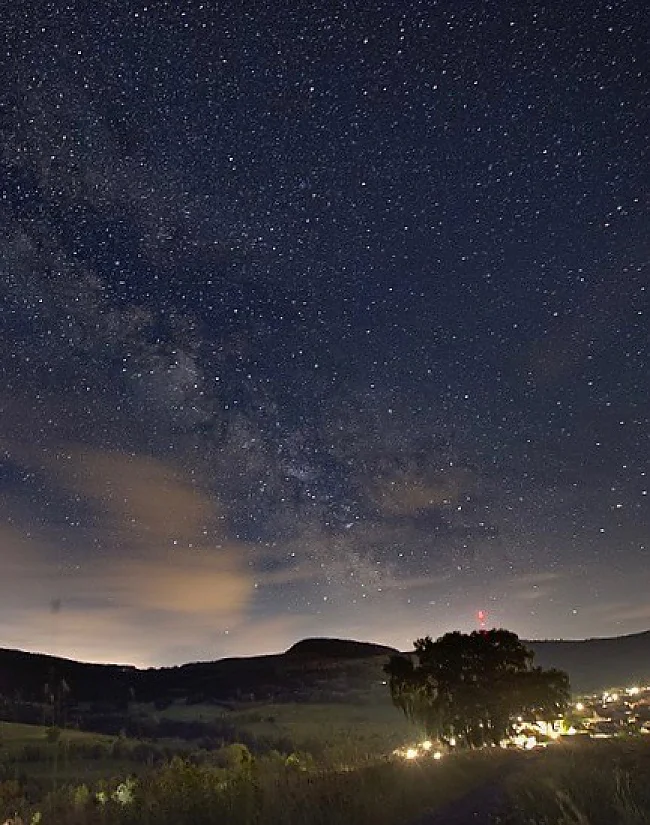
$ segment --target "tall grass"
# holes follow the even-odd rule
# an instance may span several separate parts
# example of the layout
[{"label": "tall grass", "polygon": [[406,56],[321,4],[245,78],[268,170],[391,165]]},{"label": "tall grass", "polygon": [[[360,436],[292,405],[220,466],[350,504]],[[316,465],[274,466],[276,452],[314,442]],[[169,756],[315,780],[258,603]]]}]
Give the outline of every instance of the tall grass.
[{"label": "tall grass", "polygon": [[508,822],[514,825],[648,825],[650,821],[650,743],[643,741],[609,742],[587,742],[550,749],[530,769],[511,778],[507,785],[513,810]]},{"label": "tall grass", "polygon": [[[431,761],[426,764],[386,763],[341,773],[306,772],[288,769],[272,769],[252,764],[230,773],[208,766],[200,766],[178,759],[163,767],[150,772],[134,785],[132,797],[126,805],[107,795],[108,801],[98,805],[95,795],[78,789],[62,789],[39,805],[42,825],[183,825],[397,825],[409,822],[428,808],[436,808],[464,794],[496,774],[508,754],[490,753],[451,756],[439,763]],[[34,809],[24,808],[25,822],[29,822]]]}]

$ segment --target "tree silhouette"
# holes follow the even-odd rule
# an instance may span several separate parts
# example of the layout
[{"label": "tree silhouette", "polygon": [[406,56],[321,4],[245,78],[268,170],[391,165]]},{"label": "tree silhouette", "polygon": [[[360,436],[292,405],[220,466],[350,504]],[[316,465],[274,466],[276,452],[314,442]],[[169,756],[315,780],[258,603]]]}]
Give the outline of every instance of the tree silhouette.
[{"label": "tree silhouette", "polygon": [[532,715],[547,722],[558,717],[566,708],[570,698],[568,676],[561,671],[532,667],[533,654],[521,643],[516,634],[502,629],[463,634],[456,631],[445,635],[434,642],[429,636],[415,641],[416,665],[412,658],[401,655],[393,656],[386,666],[393,703],[411,720],[423,726],[428,735],[447,742],[454,737],[459,745],[475,747],[498,742],[510,733],[514,719],[520,715]]}]

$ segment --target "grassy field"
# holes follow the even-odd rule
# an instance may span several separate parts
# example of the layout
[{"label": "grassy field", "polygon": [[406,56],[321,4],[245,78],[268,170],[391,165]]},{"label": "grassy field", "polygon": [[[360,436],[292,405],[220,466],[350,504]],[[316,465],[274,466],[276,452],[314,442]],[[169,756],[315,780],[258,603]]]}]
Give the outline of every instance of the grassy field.
[{"label": "grassy field", "polygon": [[263,765],[254,765],[230,775],[208,766],[198,766],[179,760],[149,772],[133,786],[133,794],[128,803],[121,804],[109,796],[108,804],[99,807],[89,799],[80,801],[75,789],[63,789],[40,806],[23,807],[26,822],[39,810],[42,825],[197,825],[261,825],[409,825],[427,809],[436,809],[453,801],[499,775],[505,763],[522,755],[494,752],[453,755],[440,763],[429,759],[425,763],[387,762],[347,772],[304,772],[284,769],[277,771]]},{"label": "grassy field", "polygon": [[[209,825],[220,821],[235,825],[409,825],[429,809],[436,810],[486,784],[504,789],[510,811],[498,820],[502,825],[648,825],[650,821],[650,743],[645,739],[586,741],[566,740],[536,754],[495,749],[446,755],[440,762],[427,758],[411,762],[381,759],[375,764],[351,763],[347,771],[314,764],[307,769],[299,762],[259,759],[229,769],[180,759],[150,767],[104,757],[94,762],[76,757],[66,761],[61,754],[77,745],[102,748],[108,754],[116,738],[65,730],[58,745],[48,740],[48,728],[0,722],[0,753],[18,759],[22,774],[30,778],[50,778],[54,767],[58,772],[57,783],[45,782],[44,789],[59,788],[54,795],[28,796],[18,801],[1,802],[3,793],[15,794],[13,786],[0,782],[0,819],[18,809],[30,816],[40,810],[43,825]],[[239,707],[226,713],[241,728],[262,736],[279,729],[298,742],[314,739],[339,747],[346,741],[367,743],[395,735],[401,744],[417,739],[398,713],[389,706],[302,705],[290,704]],[[185,721],[220,719],[223,709],[206,706],[176,706],[163,712]],[[109,797],[119,782],[136,772],[140,776],[129,804],[118,804]],[[99,809],[91,792],[100,779],[108,782],[109,803]],[[28,746],[36,746],[44,759],[21,763],[20,756]],[[79,786],[85,783],[88,787],[80,797]]]},{"label": "grassy field", "polygon": [[182,721],[196,721],[209,722],[216,719],[226,720],[237,729],[258,737],[274,740],[289,739],[295,750],[308,752],[316,757],[339,752],[343,758],[355,760],[374,755],[388,754],[396,747],[415,741],[423,736],[386,699],[367,704],[349,705],[340,703],[324,704],[305,704],[291,703],[247,705],[230,710],[208,705],[174,705],[161,712],[159,716]]},{"label": "grassy field", "polygon": [[[456,754],[439,763],[430,759],[418,764],[387,760],[345,771],[313,767],[306,771],[299,763],[263,760],[230,771],[177,759],[152,768],[109,757],[116,738],[64,729],[55,744],[45,726],[0,723],[0,758],[17,768],[16,781],[0,781],[0,820],[20,810],[26,822],[38,811],[44,824],[105,825],[200,825],[220,821],[235,825],[381,825],[405,824],[426,808],[442,805],[495,775],[512,753]],[[288,732],[295,740],[306,741],[312,736],[335,742],[354,735],[355,725],[365,730],[366,741],[382,735],[381,725],[397,722],[400,745],[404,742],[398,714],[390,709],[337,706],[266,705],[253,709],[249,707],[231,711],[239,725],[264,734],[269,726]],[[140,775],[132,805],[114,803],[110,794],[128,775]],[[194,721],[202,713],[206,722],[215,708],[170,708],[177,717]],[[75,756],[75,746],[100,747],[105,755],[95,761]],[[93,795],[98,787],[108,788],[109,804],[98,807]],[[25,749],[33,748],[39,758],[24,760]]]},{"label": "grassy field", "polygon": [[[56,748],[55,744],[48,741],[48,727],[43,726],[0,721],[0,753],[9,753],[14,754],[22,749],[26,745],[38,745],[52,751]],[[60,742],[111,745],[116,738],[76,730],[65,729],[60,732]]]},{"label": "grassy field", "polygon": [[[48,737],[49,728],[43,726],[6,722],[0,722],[0,763],[9,763],[17,772],[28,776],[33,780],[46,780],[50,782],[74,782],[93,781],[103,778],[141,771],[143,767],[128,758],[128,748],[124,756],[114,757],[112,751],[116,738],[104,735],[68,729],[59,730],[57,741],[51,741]],[[93,749],[97,750],[99,754],[93,754]]]},{"label": "grassy field", "polygon": [[[419,764],[395,762],[369,766],[346,773],[299,773],[286,771],[279,775],[255,775],[237,784],[228,785],[216,795],[211,785],[196,793],[192,801],[184,788],[202,788],[201,780],[195,771],[190,770],[186,781],[181,774],[173,781],[165,775],[154,776],[151,786],[143,789],[143,804],[138,811],[138,825],[204,825],[221,822],[237,825],[348,825],[407,825],[428,809],[435,809],[457,799],[499,774],[505,763],[521,755],[493,752],[454,755],[440,762],[429,760]],[[150,810],[146,799],[155,801]]]},{"label": "grassy field", "polygon": [[506,784],[513,811],[507,825],[648,825],[650,821],[650,743],[645,739],[571,742],[547,749],[541,757]]}]

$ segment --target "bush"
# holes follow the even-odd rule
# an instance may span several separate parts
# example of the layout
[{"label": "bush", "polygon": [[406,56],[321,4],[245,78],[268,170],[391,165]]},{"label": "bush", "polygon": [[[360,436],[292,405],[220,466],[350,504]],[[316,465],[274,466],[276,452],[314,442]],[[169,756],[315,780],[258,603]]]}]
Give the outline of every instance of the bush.
[{"label": "bush", "polygon": [[237,771],[242,769],[252,763],[252,756],[247,746],[239,743],[233,743],[222,748],[214,754],[214,764],[225,769]]}]

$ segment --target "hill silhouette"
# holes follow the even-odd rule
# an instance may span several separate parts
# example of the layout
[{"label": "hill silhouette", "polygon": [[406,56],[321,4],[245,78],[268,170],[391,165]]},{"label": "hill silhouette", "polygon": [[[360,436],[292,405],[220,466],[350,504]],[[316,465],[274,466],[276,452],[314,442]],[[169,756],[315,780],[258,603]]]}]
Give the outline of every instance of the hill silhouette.
[{"label": "hill silhouette", "polygon": [[[340,639],[316,638],[301,640],[281,654],[191,663],[177,666],[141,670],[131,666],[92,664],[18,650],[0,649],[0,695],[6,701],[42,702],[46,693],[64,682],[73,702],[99,702],[123,705],[131,700],[161,702],[180,700],[189,702],[270,701],[317,702],[332,701],[366,701],[372,692],[385,692],[383,666],[396,649],[379,644]],[[557,667],[569,673],[573,691],[586,691],[650,681],[650,631],[621,637],[575,641],[526,641],[536,654],[535,663],[544,667]]]},{"label": "hill silhouette", "polygon": [[361,658],[383,655],[392,655],[398,653],[397,649],[380,644],[333,638],[308,638],[296,643],[286,651],[286,655],[296,655],[331,658],[342,658],[346,659]]},{"label": "hill silhouette", "polygon": [[631,685],[642,682],[650,684],[650,630],[639,633],[618,637],[582,640],[559,640],[531,641],[525,643],[535,652],[535,664],[545,667],[556,667],[569,673],[574,690],[595,690],[607,687]]}]

